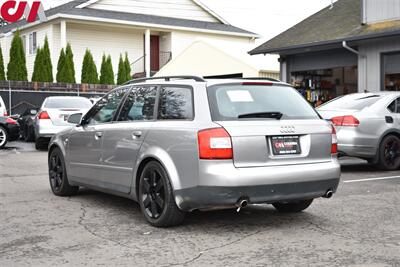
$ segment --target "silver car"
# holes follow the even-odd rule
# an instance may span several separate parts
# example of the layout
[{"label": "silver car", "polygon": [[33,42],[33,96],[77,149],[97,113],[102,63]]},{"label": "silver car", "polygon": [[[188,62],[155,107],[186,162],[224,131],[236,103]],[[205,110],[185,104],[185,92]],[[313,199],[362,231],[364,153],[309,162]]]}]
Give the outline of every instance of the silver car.
[{"label": "silver car", "polygon": [[400,169],[400,92],[379,92],[375,93],[360,93],[343,96],[335,99],[319,107],[317,110],[323,118],[331,121],[336,126],[338,142],[338,148],[340,155],[356,157],[368,160],[370,163],[377,164],[382,169],[391,171]]},{"label": "silver car", "polygon": [[58,97],[49,97],[45,99],[35,119],[35,141],[36,149],[46,149],[52,136],[65,129],[70,128],[72,125],[68,123],[68,119],[71,114],[78,113],[85,114],[93,105],[89,99],[83,97],[73,96],[62,96]]},{"label": "silver car", "polygon": [[307,208],[315,198],[331,197],[338,187],[340,176],[340,168],[336,154],[336,139],[333,126],[319,117],[315,110],[292,88],[286,84],[264,80],[205,80],[201,78],[184,76],[133,81],[129,84],[115,89],[100,100],[82,119],[80,114],[72,115],[69,121],[77,126],[56,135],[51,141],[49,153],[49,175],[51,188],[55,195],[68,196],[76,194],[81,186],[137,200],[146,219],[152,226],[163,227],[181,224],[187,211],[232,208],[240,209],[255,203],[269,203],[282,212],[299,212]]}]

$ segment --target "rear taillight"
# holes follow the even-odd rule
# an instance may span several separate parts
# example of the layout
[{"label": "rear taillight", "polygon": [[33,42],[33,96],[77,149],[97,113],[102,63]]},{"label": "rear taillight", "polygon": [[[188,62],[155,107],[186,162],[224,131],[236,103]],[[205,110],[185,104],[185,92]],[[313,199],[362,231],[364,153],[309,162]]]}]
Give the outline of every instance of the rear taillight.
[{"label": "rear taillight", "polygon": [[4,117],[8,116],[8,114],[6,110],[5,109],[3,116],[6,116]]},{"label": "rear taillight", "polygon": [[16,125],[17,125],[17,123],[14,119],[10,118],[7,118],[6,121],[7,124]]},{"label": "rear taillight", "polygon": [[213,129],[209,129],[203,130],[198,132],[198,136],[199,154],[200,159],[212,160],[213,159],[233,159],[233,154],[232,143],[231,138],[227,131],[223,128],[215,128]]},{"label": "rear taillight", "polygon": [[341,116],[335,117],[331,119],[332,123],[336,126],[344,126],[355,127],[359,126],[360,123],[358,119],[353,116],[349,115],[345,115],[347,116]]},{"label": "rear taillight", "polygon": [[337,142],[338,142],[337,138],[336,131],[335,127],[332,124],[332,136],[331,153],[332,155],[336,155],[338,152],[338,147]]},{"label": "rear taillight", "polygon": [[45,111],[41,111],[38,116],[39,120],[46,120],[50,119],[49,114]]}]

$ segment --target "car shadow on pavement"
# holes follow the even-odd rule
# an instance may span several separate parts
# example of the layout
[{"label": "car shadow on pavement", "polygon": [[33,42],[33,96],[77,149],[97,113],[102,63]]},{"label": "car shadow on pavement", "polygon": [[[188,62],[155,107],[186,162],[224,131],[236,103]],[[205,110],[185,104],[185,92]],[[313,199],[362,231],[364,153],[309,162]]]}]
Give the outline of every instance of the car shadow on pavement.
[{"label": "car shadow on pavement", "polygon": [[[188,213],[184,222],[183,226],[191,228],[193,230],[197,228],[204,230],[205,225],[218,229],[221,227],[232,229],[246,225],[247,228],[252,228],[259,229],[261,226],[278,228],[282,227],[286,228],[305,224],[308,225],[320,222],[321,218],[310,212],[305,212],[294,214],[286,214],[277,212],[271,205],[251,205],[238,213],[236,209],[231,209],[208,211],[195,211]],[[124,215],[128,215],[135,224],[139,224],[148,225],[141,213],[139,204],[132,200],[87,189],[81,189],[78,195],[73,197],[74,202],[79,202],[88,209],[92,208],[97,210],[102,208],[106,214],[112,212],[113,216]]]},{"label": "car shadow on pavement", "polygon": [[359,164],[343,164],[341,167],[342,172],[364,173],[379,172],[381,172],[381,170],[375,166],[371,164],[365,163],[361,163]]}]

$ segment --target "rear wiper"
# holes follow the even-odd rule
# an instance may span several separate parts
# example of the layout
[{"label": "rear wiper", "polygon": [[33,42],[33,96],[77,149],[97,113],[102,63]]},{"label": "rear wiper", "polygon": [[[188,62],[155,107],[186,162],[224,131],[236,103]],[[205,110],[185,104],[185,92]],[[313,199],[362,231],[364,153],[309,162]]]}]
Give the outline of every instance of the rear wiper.
[{"label": "rear wiper", "polygon": [[257,112],[259,113],[255,113],[243,114],[238,116],[239,119],[246,118],[274,118],[278,120],[280,120],[282,117],[284,115],[280,112]]}]

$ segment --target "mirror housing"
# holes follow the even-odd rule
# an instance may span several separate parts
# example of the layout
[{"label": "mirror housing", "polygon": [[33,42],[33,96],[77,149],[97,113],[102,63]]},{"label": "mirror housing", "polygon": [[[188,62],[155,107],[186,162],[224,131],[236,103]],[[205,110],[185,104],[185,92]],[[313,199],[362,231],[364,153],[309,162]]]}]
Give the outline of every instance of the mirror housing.
[{"label": "mirror housing", "polygon": [[77,113],[70,115],[67,121],[68,123],[78,125],[76,126],[80,126],[82,119],[83,114],[81,113]]}]

